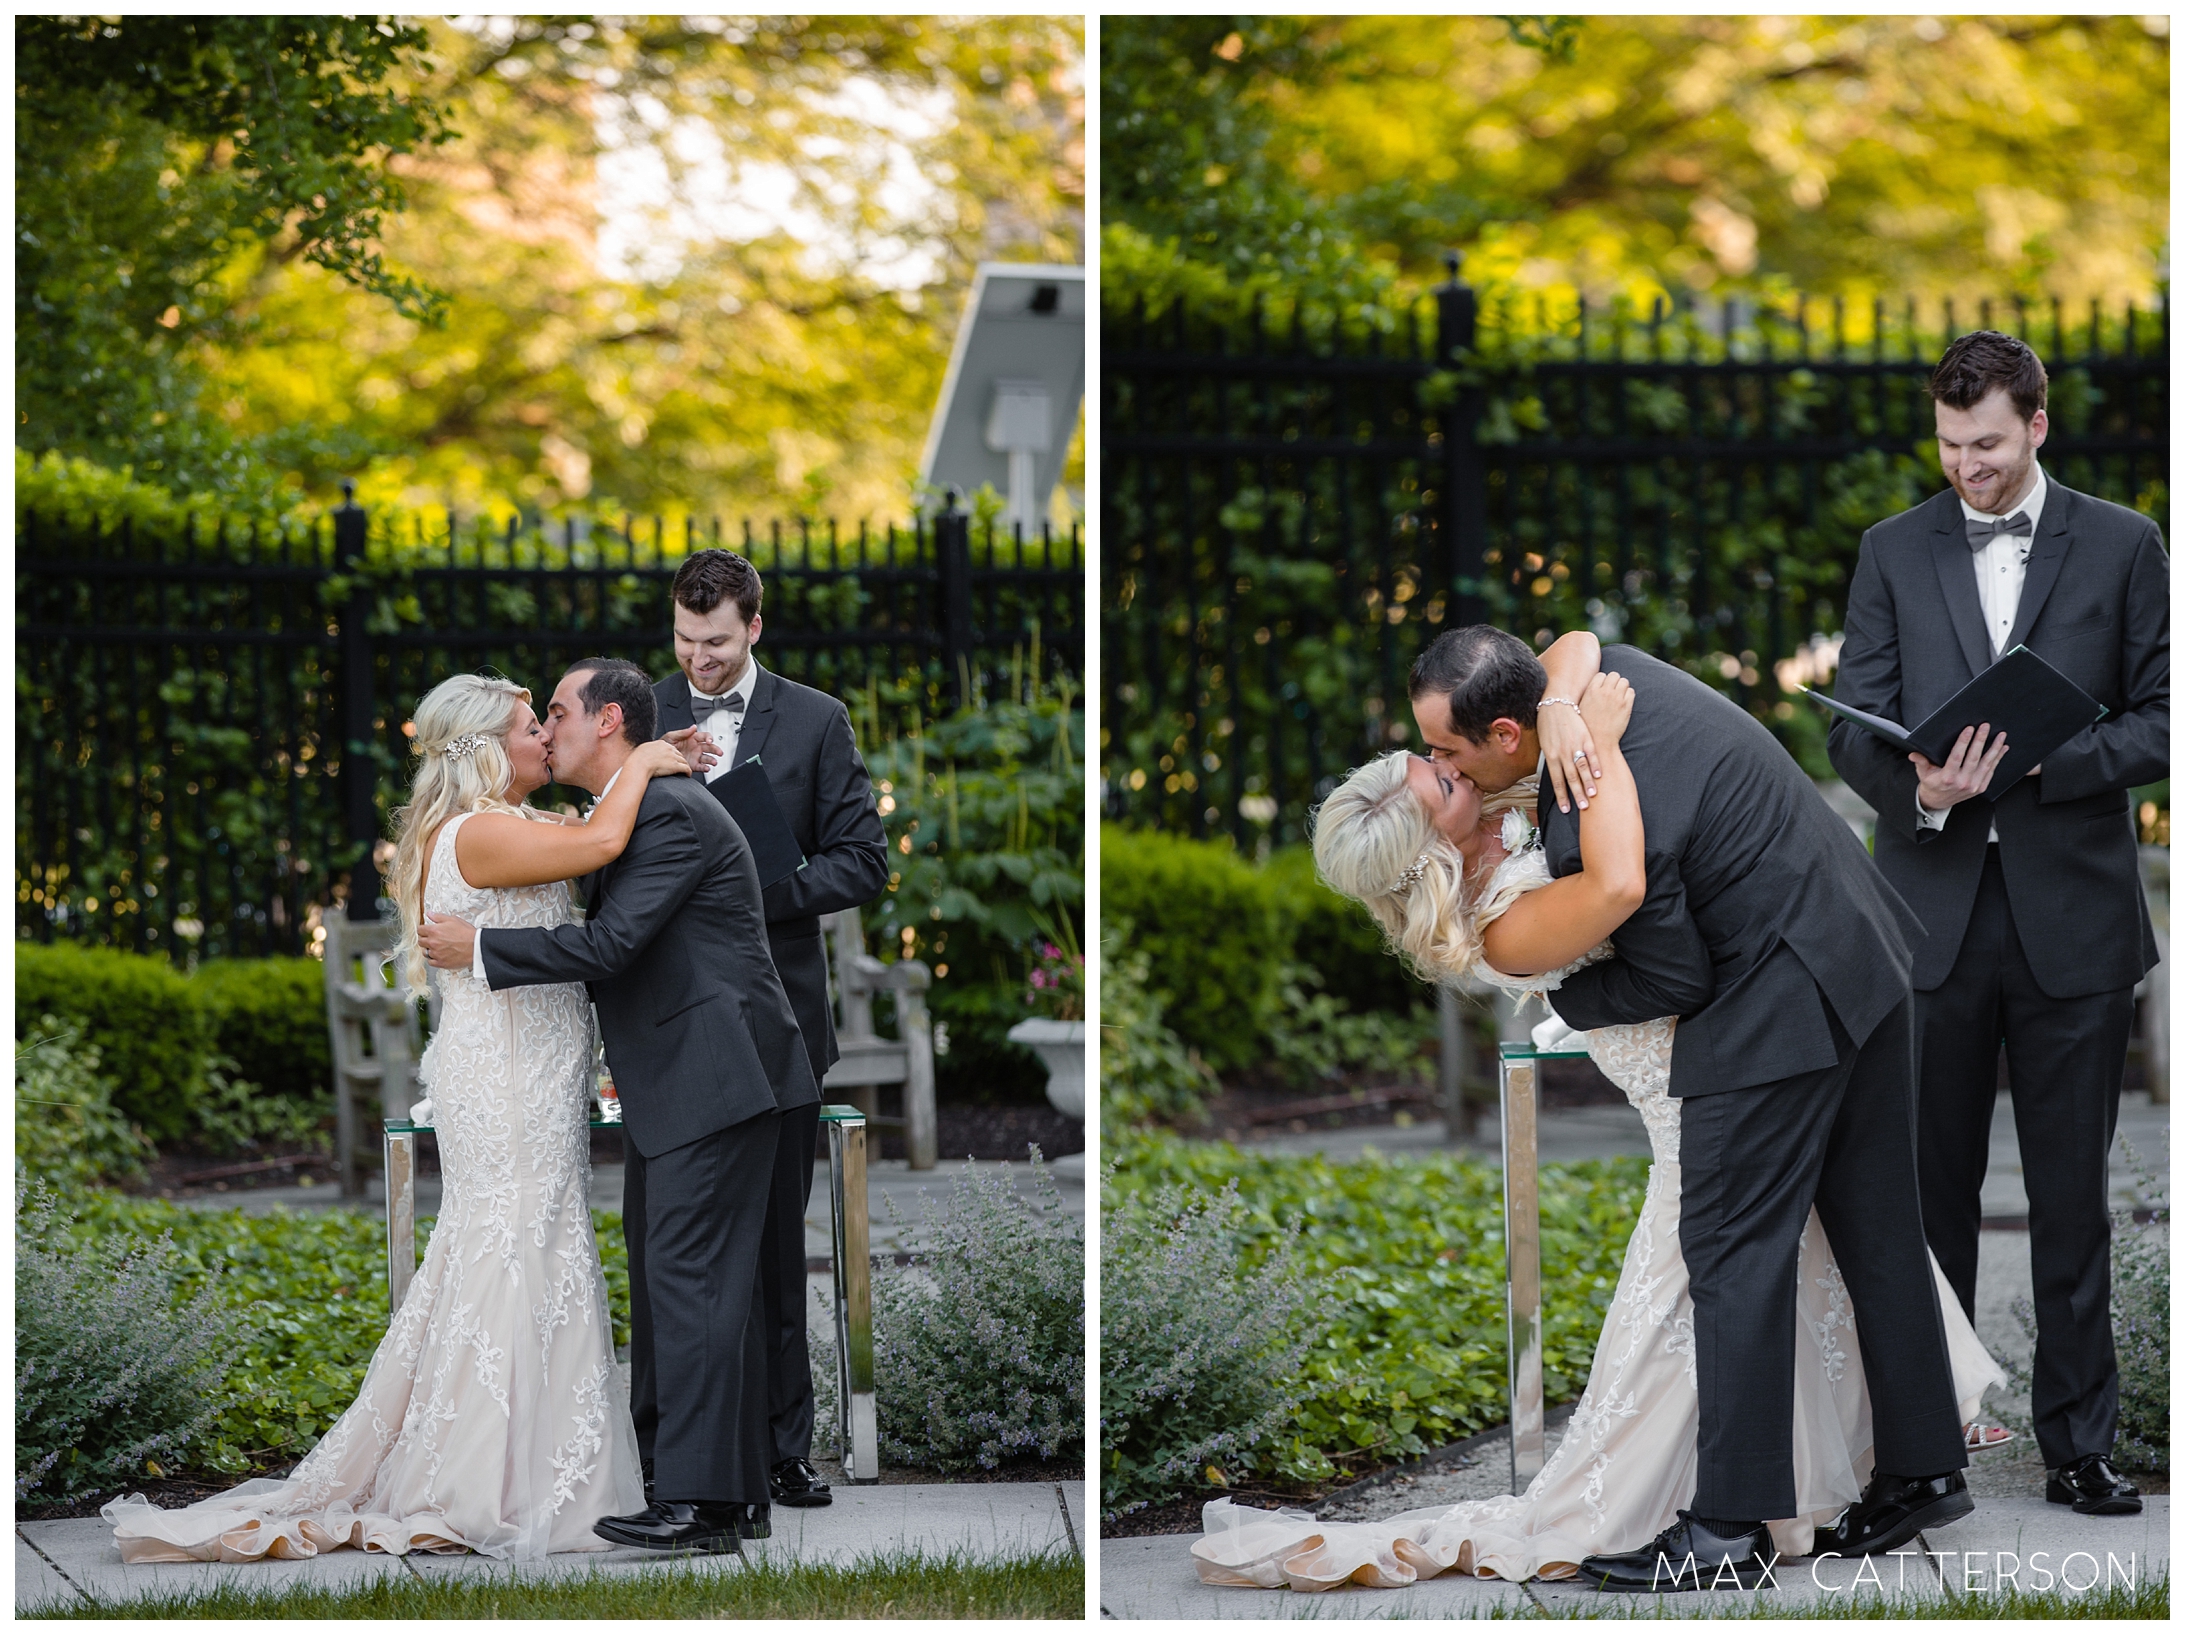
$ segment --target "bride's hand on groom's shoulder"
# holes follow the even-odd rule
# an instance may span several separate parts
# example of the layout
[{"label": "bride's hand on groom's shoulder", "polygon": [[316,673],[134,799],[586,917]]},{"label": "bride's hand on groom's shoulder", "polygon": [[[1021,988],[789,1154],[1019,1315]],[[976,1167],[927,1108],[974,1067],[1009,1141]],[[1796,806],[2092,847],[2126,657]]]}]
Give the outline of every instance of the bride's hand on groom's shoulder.
[{"label": "bride's hand on groom's shoulder", "polygon": [[427,911],[418,933],[420,947],[429,965],[441,969],[469,969],[473,961],[477,931],[470,923],[454,916]]},{"label": "bride's hand on groom's shoulder", "polygon": [[631,765],[646,776],[686,775],[707,770],[719,760],[718,749],[714,740],[694,726],[641,745],[632,756]]},{"label": "bride's hand on groom's shoulder", "polygon": [[1614,671],[1604,671],[1593,679],[1580,699],[1578,713],[1597,741],[1612,747],[1618,745],[1631,717],[1635,699],[1634,691],[1628,681]]},{"label": "bride's hand on groom's shoulder", "polygon": [[1594,780],[1597,773],[1593,732],[1579,709],[1556,704],[1540,708],[1536,718],[1536,731],[1547,774],[1554,791],[1558,811],[1570,812],[1574,796],[1581,811],[1596,792]]}]

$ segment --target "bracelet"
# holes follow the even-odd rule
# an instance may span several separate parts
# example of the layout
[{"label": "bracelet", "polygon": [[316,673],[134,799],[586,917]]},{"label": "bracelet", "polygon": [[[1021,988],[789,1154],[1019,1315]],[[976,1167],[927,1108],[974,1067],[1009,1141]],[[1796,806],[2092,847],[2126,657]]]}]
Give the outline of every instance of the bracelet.
[{"label": "bracelet", "polygon": [[1572,701],[1558,697],[1545,697],[1538,701],[1537,707],[1544,707],[1548,705],[1562,705],[1576,710],[1580,707]]}]

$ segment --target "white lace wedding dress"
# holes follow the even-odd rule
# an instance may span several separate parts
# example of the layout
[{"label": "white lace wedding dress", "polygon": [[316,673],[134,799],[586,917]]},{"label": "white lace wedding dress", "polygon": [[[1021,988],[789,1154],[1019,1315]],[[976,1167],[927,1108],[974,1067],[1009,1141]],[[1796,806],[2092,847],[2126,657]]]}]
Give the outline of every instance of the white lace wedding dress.
[{"label": "white lace wedding dress", "polygon": [[[1200,1578],[1210,1584],[1318,1591],[1351,1583],[1398,1588],[1448,1570],[1510,1580],[1572,1577],[1584,1556],[1640,1548],[1688,1506],[1696,1484],[1698,1405],[1691,1299],[1679,1242],[1679,1104],[1668,1093],[1674,1017],[1585,1033],[1589,1055],[1644,1116],[1654,1163],[1585,1388],[1558,1447],[1524,1493],[1411,1511],[1368,1523],[1319,1522],[1302,1510],[1259,1511],[1218,1498],[1204,1506],[1204,1536],[1191,1549]],[[1787,1557],[1809,1554],[1816,1525],[1831,1522],[1859,1493],[1872,1468],[1871,1416],[1849,1297],[1817,1217],[1810,1215],[1799,1247],[1793,1448],[1798,1515],[1769,1521],[1776,1547]],[[2003,1380],[1937,1267],[1935,1272],[1962,1422],[1975,1419],[1981,1394]],[[1539,850],[1514,848],[1482,892],[1481,924],[1550,877]],[[1519,980],[1481,972],[1516,993],[1558,987],[1562,975],[1609,953],[1606,945],[1562,971]]]},{"label": "white lace wedding dress", "polygon": [[[160,1510],[134,1494],[104,1507],[124,1562],[302,1558],[345,1545],[389,1553],[470,1551],[502,1560],[536,1560],[552,1552],[606,1550],[592,1523],[643,1508],[642,1481],[626,1390],[613,1355],[607,1296],[589,1209],[588,1132],[593,1023],[581,985],[539,985],[492,992],[467,971],[435,971],[443,999],[439,1026],[420,1066],[434,1107],[443,1197],[421,1266],[370,1364],[358,1398],[286,1479],[256,1479],[181,1510]],[[574,917],[566,884],[481,891],[464,882],[454,857],[461,816],[444,825],[429,868],[427,907],[489,927],[553,927]]]}]

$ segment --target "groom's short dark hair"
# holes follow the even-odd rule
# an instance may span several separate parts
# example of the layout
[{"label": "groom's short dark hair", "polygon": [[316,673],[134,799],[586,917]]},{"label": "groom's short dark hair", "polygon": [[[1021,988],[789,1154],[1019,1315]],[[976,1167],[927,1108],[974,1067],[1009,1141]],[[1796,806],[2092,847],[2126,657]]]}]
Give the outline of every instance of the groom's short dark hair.
[{"label": "groom's short dark hair", "polygon": [[1431,694],[1447,696],[1452,729],[1471,743],[1485,743],[1494,720],[1507,718],[1528,729],[1536,725],[1538,703],[1546,688],[1546,672],[1528,644],[1519,637],[1490,626],[1465,626],[1442,634],[1421,653],[1410,671],[1409,694],[1414,701]]},{"label": "groom's short dark hair", "polygon": [[628,660],[610,658],[587,658],[570,667],[570,673],[590,671],[578,694],[587,715],[596,716],[609,702],[621,706],[623,737],[634,746],[650,742],[656,737],[657,713],[652,681],[644,670]]},{"label": "groom's short dark hair", "polygon": [[2030,422],[2033,414],[2045,408],[2048,376],[2035,351],[2022,340],[1994,330],[1979,330],[1960,336],[1949,344],[1930,379],[1928,390],[1934,401],[1959,410],[1971,410],[1998,386],[2007,390],[2020,419]]}]

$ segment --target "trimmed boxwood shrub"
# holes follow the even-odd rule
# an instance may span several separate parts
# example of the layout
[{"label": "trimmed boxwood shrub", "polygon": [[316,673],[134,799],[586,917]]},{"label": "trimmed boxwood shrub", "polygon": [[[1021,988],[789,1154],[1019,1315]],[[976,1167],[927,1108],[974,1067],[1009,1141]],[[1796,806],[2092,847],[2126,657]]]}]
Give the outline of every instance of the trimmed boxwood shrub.
[{"label": "trimmed boxwood shrub", "polygon": [[1204,843],[1110,825],[1101,832],[1102,915],[1131,923],[1132,948],[1147,957],[1147,987],[1161,999],[1167,1023],[1217,1070],[1241,1069],[1258,1061],[1278,996],[1279,973],[1288,955],[1286,925],[1267,876],[1243,860],[1226,843]]},{"label": "trimmed boxwood shrub", "polygon": [[190,981],[163,959],[68,944],[16,943],[16,1037],[28,1038],[48,1015],[80,1027],[80,1043],[98,1051],[101,1074],[114,1084],[114,1105],[158,1142],[178,1140],[190,1133],[214,1042],[209,1017]]},{"label": "trimmed boxwood shrub", "polygon": [[210,960],[201,964],[187,980],[207,1015],[215,1050],[236,1062],[236,1075],[265,1092],[308,1105],[332,1104],[332,1080],[329,1037],[325,1011],[323,963],[307,957]]}]

